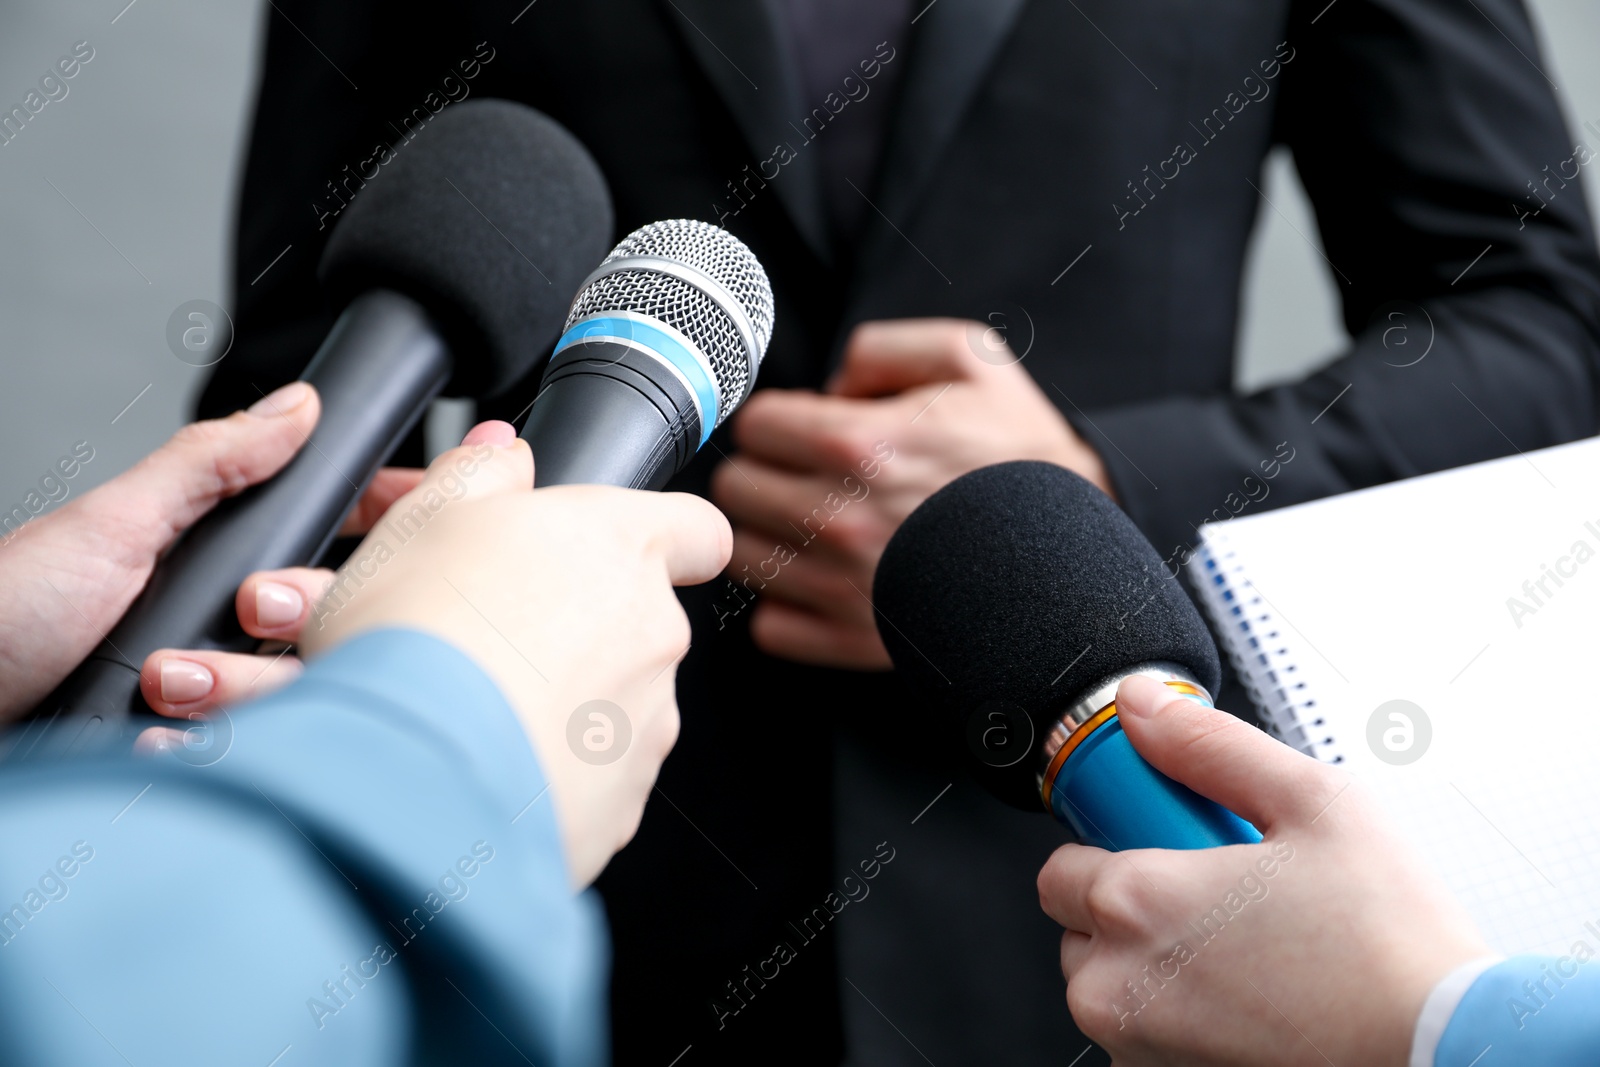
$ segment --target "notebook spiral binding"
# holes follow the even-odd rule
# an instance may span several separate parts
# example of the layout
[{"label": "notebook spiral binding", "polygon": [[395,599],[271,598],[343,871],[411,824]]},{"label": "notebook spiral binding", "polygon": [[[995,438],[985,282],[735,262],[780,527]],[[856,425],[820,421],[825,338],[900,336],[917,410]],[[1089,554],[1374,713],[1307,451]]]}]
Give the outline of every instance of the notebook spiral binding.
[{"label": "notebook spiral binding", "polygon": [[1318,709],[1316,695],[1297,667],[1290,638],[1284,635],[1273,607],[1256,592],[1224,529],[1208,525],[1196,555],[1200,567],[1192,573],[1192,582],[1228,657],[1260,712],[1267,730],[1290,745],[1323,762],[1340,763],[1345,760],[1337,740],[1328,734],[1326,723]]}]

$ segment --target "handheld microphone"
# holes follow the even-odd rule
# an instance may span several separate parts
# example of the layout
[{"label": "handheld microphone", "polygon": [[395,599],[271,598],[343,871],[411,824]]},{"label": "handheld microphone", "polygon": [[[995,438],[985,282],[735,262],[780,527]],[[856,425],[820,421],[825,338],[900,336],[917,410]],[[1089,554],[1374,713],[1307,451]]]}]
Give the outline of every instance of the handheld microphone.
[{"label": "handheld microphone", "polygon": [[1215,643],[1176,577],[1163,571],[1160,557],[1121,509],[1090,483],[1062,467],[1040,462],[1013,462],[970,472],[934,494],[908,517],[890,541],[877,567],[873,590],[880,634],[898,672],[918,697],[939,709],[963,732],[979,778],[998,796],[1019,807],[1049,810],[1084,841],[1111,850],[1146,848],[1188,849],[1260,841],[1260,833],[1239,817],[1153,769],[1131,746],[1116,715],[1117,683],[1135,673],[1155,677],[1178,694],[1209,706],[1221,674]]},{"label": "handheld microphone", "polygon": [[306,447],[273,479],[223,503],[196,524],[156,567],[146,588],[104,643],[35,711],[34,731],[48,727],[49,742],[23,734],[10,751],[60,752],[96,747],[130,731],[130,716],[148,713],[137,686],[143,658],[162,646],[247,651],[257,643],[238,626],[233,605],[238,584],[254,570],[312,564],[324,553],[367,483],[440,393],[485,397],[509,387],[530,370],[560,328],[568,296],[603,251],[614,224],[609,194],[598,166],[579,142],[550,118],[522,105],[486,99],[457,105],[439,116],[354,198],[329,239],[318,271],[331,304],[344,310],[303,375],[321,394],[322,416]]},{"label": "handheld microphone", "polygon": [[529,442],[535,457],[536,485],[605,484],[658,490],[690,461],[712,432],[750,393],[773,330],[774,312],[771,284],[757,259],[741,241],[715,225],[691,220],[669,220],[648,225],[629,234],[581,284],[521,436]]}]

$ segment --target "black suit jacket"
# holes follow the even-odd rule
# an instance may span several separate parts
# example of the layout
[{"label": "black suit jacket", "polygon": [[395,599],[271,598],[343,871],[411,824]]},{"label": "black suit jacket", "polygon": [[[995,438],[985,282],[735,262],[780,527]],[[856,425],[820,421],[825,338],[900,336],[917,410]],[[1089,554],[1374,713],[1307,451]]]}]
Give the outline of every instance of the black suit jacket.
[{"label": "black suit jacket", "polygon": [[[680,0],[475,0],[448,5],[280,0],[266,11],[271,33],[240,208],[236,348],[205,391],[204,412],[231,410],[299,372],[330,324],[313,278],[336,184],[448,92],[521,99],[550,113],[589,145],[611,180],[620,233],[660,217],[719,219],[758,253],[775,285],[778,324],[759,384],[817,387],[851,325],[867,319],[946,314],[996,322],[1050,398],[1101,451],[1125,508],[1165,554],[1194,537],[1194,524],[1238,511],[1262,462],[1294,449],[1263,506],[1278,506],[1595,433],[1600,269],[1566,134],[1527,15],[1518,0],[1241,0],[940,0],[924,7],[894,59],[903,78],[862,236],[845,246],[831,239],[805,119],[829,101],[803,101],[770,4]],[[617,938],[614,1023],[619,1063],[835,1062],[843,1003],[856,1063],[1066,1063],[1084,1046],[1065,1016],[1052,926],[1037,913],[1032,877],[1059,832],[979,797],[889,678],[800,668],[756,653],[738,616],[719,630],[715,586],[686,594],[696,640],[679,676],[684,728],[638,836],[601,881]],[[1310,194],[1352,342],[1328,367],[1302,380],[1241,397],[1232,388],[1242,266],[1267,151],[1286,144]],[[803,923],[882,842],[896,858],[814,939]],[[728,445],[722,433],[677,483],[697,492]],[[486,53],[493,56],[465,83],[457,61]],[[512,414],[531,398],[531,383],[502,402]],[[777,943],[793,951],[772,978]]]}]

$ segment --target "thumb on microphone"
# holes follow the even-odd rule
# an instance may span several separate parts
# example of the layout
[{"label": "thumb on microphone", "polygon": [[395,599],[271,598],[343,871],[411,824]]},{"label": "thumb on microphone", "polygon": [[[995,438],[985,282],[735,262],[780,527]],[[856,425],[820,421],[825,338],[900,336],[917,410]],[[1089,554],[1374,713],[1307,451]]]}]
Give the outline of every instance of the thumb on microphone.
[{"label": "thumb on microphone", "polygon": [[1152,678],[1136,676],[1125,679],[1117,690],[1116,705],[1121,726],[1138,752],[1159,771],[1241,816],[1266,834],[1276,824],[1309,822],[1346,786],[1345,775],[1279,741],[1229,713],[1186,699]]},{"label": "thumb on microphone", "polygon": [[515,490],[532,490],[535,460],[528,444],[520,439],[509,423],[496,420],[479,423],[470,430],[459,446],[442,453],[433,460],[419,484],[395,503],[394,508],[403,509],[423,499],[436,511],[440,498],[456,500],[477,498]]},{"label": "thumb on microphone", "polygon": [[97,538],[125,564],[143,574],[180,534],[221,501],[277,474],[302,448],[320,417],[320,400],[313,386],[295,381],[261,398],[249,409],[222,419],[193,423],[181,428],[169,441],[127,471],[84,496],[73,509],[63,508],[57,523],[74,526],[74,536]]}]

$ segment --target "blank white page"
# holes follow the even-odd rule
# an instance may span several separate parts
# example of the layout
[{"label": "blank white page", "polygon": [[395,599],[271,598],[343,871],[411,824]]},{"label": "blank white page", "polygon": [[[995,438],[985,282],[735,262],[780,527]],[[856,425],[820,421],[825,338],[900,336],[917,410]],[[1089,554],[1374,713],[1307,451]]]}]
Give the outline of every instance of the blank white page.
[{"label": "blank white page", "polygon": [[[1245,683],[1280,736],[1321,759],[1340,761],[1376,789],[1405,832],[1467,905],[1498,952],[1566,952],[1600,917],[1600,697],[1594,677],[1600,650],[1600,439],[1593,439],[1202,527],[1203,551],[1188,567]],[[1431,741],[1413,763],[1391,766],[1368,741],[1369,718],[1392,699],[1420,706],[1432,729]]]}]

